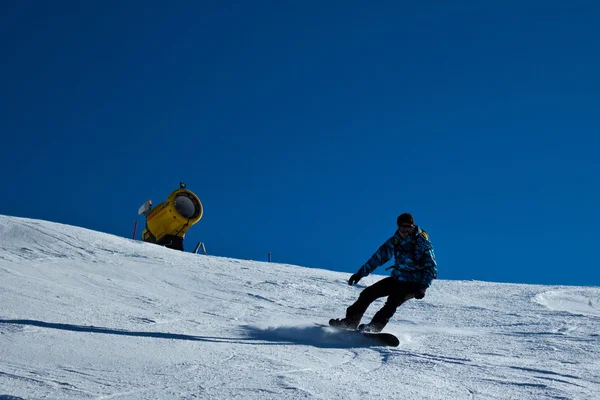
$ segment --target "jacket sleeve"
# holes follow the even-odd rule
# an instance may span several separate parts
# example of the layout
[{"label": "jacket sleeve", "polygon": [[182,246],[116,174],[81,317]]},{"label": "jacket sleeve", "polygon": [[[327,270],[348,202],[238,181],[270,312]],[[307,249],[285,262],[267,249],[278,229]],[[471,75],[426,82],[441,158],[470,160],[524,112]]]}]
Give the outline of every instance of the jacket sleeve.
[{"label": "jacket sleeve", "polygon": [[394,255],[393,237],[389,239],[382,245],[379,248],[365,264],[359,269],[357,273],[363,277],[368,276],[372,272],[378,267],[384,264],[390,260]]},{"label": "jacket sleeve", "polygon": [[415,260],[418,265],[420,269],[424,269],[429,271],[433,275],[434,279],[437,277],[437,265],[436,261],[433,247],[430,241],[424,237],[420,236],[417,242],[417,245],[415,249]]}]

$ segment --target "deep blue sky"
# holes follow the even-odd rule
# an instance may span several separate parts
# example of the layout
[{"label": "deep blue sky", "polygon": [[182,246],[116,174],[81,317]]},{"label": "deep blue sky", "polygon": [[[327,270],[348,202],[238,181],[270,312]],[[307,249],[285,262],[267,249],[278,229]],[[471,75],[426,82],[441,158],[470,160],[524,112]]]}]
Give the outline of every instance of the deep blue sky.
[{"label": "deep blue sky", "polygon": [[409,210],[429,233],[436,251],[440,278],[552,284],[600,285],[600,266],[596,256],[600,218],[600,3],[593,1],[479,2],[319,1],[169,2],[59,2],[7,0],[0,7],[1,92],[0,99],[1,170],[0,213],[61,222],[130,237],[139,206],[148,198],[160,203],[183,181],[199,196],[205,207],[204,217],[186,236],[187,251],[202,240],[212,255],[263,260],[271,250],[274,261],[354,273],[394,231],[396,215]]}]

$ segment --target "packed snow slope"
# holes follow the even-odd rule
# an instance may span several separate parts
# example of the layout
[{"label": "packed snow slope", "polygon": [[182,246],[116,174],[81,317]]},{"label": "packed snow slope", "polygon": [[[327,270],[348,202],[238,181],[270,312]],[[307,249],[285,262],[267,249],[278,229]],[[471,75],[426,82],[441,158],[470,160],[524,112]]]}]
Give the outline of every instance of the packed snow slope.
[{"label": "packed snow slope", "polygon": [[[247,261],[186,253],[71,226],[0,215],[0,399],[447,399],[600,399],[600,288],[486,283],[473,281],[435,281],[424,300],[412,300],[401,307],[386,330],[400,337],[400,347],[374,347],[342,333],[315,325],[343,315],[345,308],[355,300],[362,288],[382,278],[382,274],[369,276],[356,287],[347,286],[348,274],[297,266]],[[366,320],[383,304],[380,300],[367,311]],[[440,265],[441,273],[451,266]]]}]

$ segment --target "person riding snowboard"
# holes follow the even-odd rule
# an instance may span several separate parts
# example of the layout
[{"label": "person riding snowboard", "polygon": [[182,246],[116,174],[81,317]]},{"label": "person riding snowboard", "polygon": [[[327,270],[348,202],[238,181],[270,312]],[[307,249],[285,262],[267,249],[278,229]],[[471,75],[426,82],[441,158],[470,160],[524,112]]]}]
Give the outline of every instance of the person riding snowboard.
[{"label": "person riding snowboard", "polygon": [[[368,287],[361,292],[357,301],[346,309],[346,317],[342,319],[331,319],[328,323],[332,326],[347,329],[358,329],[365,332],[381,332],[400,305],[411,298],[422,299],[425,295],[426,289],[430,287],[432,280],[437,278],[437,267],[433,247],[426,232],[414,224],[414,219],[410,213],[402,213],[397,219],[398,229],[356,273],[351,276],[348,282],[349,285],[357,284],[362,278],[367,276],[378,267],[386,263],[394,256],[395,264],[385,270],[392,269],[391,276],[385,278]],[[365,312],[372,302],[381,297],[388,296],[386,303],[374,316],[369,324],[359,324]]]}]

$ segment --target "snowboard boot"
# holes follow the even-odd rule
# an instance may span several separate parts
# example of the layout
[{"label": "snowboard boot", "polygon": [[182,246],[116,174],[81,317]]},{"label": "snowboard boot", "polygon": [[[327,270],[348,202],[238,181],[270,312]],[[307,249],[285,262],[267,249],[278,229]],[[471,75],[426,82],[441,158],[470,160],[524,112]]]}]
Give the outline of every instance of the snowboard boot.
[{"label": "snowboard boot", "polygon": [[358,326],[358,330],[362,332],[369,333],[379,333],[383,330],[383,326],[371,323],[368,324],[361,324]]},{"label": "snowboard boot", "polygon": [[358,326],[359,321],[352,319],[345,318],[341,319],[330,319],[329,324],[330,326],[342,329],[352,330],[356,330]]}]

